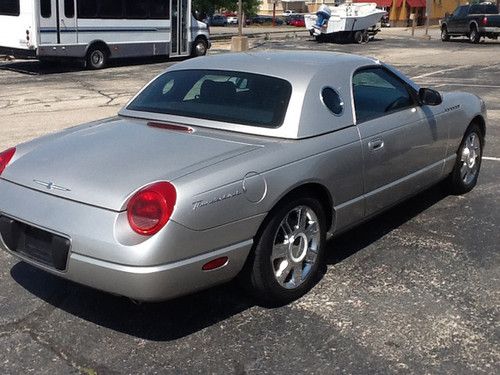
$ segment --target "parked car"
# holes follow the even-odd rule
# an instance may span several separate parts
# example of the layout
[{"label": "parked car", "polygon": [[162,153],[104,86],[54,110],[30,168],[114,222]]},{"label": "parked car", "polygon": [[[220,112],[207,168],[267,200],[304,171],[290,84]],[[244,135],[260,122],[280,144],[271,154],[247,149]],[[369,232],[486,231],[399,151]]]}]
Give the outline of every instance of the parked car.
[{"label": "parked car", "polygon": [[226,26],[228,23],[227,19],[225,16],[216,14],[210,17],[209,16],[208,22],[209,26]]},{"label": "parked car", "polygon": [[[250,25],[268,25],[272,24],[273,20],[273,17],[271,16],[258,15],[247,18],[246,24]],[[278,25],[282,25],[284,22],[281,18],[277,17],[275,17],[275,24]]]},{"label": "parked car", "polygon": [[293,18],[290,22],[289,24],[290,26],[299,27],[305,27],[305,23],[304,16],[302,15],[298,15],[298,16]]},{"label": "parked car", "polygon": [[0,247],[20,259],[50,273],[98,289],[137,300],[156,301],[175,297],[231,280],[237,276],[261,300],[269,304],[286,303],[303,295],[315,284],[325,259],[327,231],[335,235],[368,219],[437,182],[445,180],[453,193],[467,193],[477,184],[486,129],[486,107],[478,96],[461,92],[440,93],[428,88],[422,88],[391,66],[371,58],[345,54],[306,51],[226,54],[187,60],[171,66],[141,90],[115,117],[78,126],[16,146],[0,153]]},{"label": "parked car", "polygon": [[238,16],[236,15],[231,15],[226,17],[227,19],[227,24],[230,25],[237,25],[238,23]]},{"label": "parked car", "polygon": [[449,41],[451,37],[464,36],[468,37],[471,43],[478,43],[483,36],[492,39],[497,39],[500,34],[500,15],[497,6],[491,3],[477,3],[458,6],[452,14],[445,17],[441,22],[441,37],[442,41]]},{"label": "parked car", "polygon": [[298,14],[298,13],[293,10],[285,10],[282,14],[283,17],[286,17]]}]

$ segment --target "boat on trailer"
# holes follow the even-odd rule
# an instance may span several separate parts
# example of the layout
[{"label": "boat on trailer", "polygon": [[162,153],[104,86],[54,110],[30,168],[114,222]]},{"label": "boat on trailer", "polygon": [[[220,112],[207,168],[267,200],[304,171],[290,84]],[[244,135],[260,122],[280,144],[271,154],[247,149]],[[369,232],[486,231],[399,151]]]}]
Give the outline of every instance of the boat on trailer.
[{"label": "boat on trailer", "polygon": [[380,31],[380,24],[382,17],[388,13],[384,10],[378,9],[376,3],[357,3],[347,2],[337,6],[326,9],[323,5],[316,14],[308,14],[304,16],[305,24],[311,35],[315,37],[317,41],[322,41],[330,39],[352,41],[359,43],[366,42]]}]

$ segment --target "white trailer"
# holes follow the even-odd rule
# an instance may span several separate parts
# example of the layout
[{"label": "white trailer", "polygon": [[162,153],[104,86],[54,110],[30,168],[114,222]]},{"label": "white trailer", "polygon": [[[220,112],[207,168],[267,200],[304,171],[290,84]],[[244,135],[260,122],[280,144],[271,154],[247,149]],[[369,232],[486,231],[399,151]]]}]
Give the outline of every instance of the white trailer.
[{"label": "white trailer", "polygon": [[191,13],[191,0],[0,0],[0,54],[9,55],[20,58],[33,57],[43,60],[73,58],[85,60],[88,68],[97,69],[104,67],[110,58],[119,58],[163,55],[172,57],[204,55],[210,47],[209,30],[206,24],[195,19]]}]

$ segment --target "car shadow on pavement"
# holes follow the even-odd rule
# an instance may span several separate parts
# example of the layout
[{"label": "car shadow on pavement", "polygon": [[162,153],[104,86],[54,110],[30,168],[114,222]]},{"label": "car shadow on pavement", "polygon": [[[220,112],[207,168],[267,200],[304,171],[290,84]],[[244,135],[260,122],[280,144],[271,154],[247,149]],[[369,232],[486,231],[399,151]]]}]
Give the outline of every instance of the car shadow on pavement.
[{"label": "car shadow on pavement", "polygon": [[[115,296],[73,283],[42,271],[23,262],[19,262],[11,270],[11,275],[15,281],[30,293],[61,310],[74,316],[76,320],[81,319],[120,332],[140,338],[155,341],[169,341],[181,338],[225,320],[254,306],[255,302],[240,289],[235,281],[191,295],[164,302],[136,304],[126,298]],[[351,230],[340,236],[330,240],[328,244],[327,264],[333,264],[340,262],[376,241],[394,229],[400,226],[447,196],[442,187],[438,185],[427,190],[362,225]],[[50,319],[49,315],[41,319]]]},{"label": "car shadow on pavement", "polygon": [[[40,270],[24,262],[20,262],[13,266],[10,273],[13,279],[30,293],[56,308],[74,316],[65,318],[69,320],[74,320],[73,325],[78,326],[80,319],[120,332],[140,338],[155,341],[170,341],[184,337],[225,320],[253,306],[252,300],[240,291],[235,283],[230,283],[191,295],[163,302],[137,304],[126,298],[113,295],[95,290],[57,277]],[[40,318],[50,320],[50,315]],[[43,321],[36,322],[43,326]]]},{"label": "car shadow on pavement", "polygon": [[335,264],[340,262],[373,243],[392,231],[405,223],[448,196],[444,182],[431,187],[415,196],[399,204],[385,212],[354,228],[328,241],[327,248],[327,264]]},{"label": "car shadow on pavement", "polygon": [[[87,70],[83,62],[75,61],[66,61],[62,62],[56,61],[51,61],[43,62],[36,60],[19,60],[0,64],[0,70],[7,70],[22,74],[33,75],[45,75],[67,73]],[[103,70],[111,68],[130,66],[156,64],[161,63],[186,60],[186,57],[178,58],[170,58],[163,56],[155,56],[157,57],[138,58],[116,59],[110,60],[107,67]]]}]

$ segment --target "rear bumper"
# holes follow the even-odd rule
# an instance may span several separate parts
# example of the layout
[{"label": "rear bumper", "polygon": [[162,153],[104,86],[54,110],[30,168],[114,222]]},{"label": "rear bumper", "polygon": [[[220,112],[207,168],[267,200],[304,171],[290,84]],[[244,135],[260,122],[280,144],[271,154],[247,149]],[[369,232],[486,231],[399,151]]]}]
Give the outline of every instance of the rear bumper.
[{"label": "rear bumper", "polygon": [[34,58],[38,55],[36,49],[24,49],[8,47],[4,47],[0,46],[0,55],[14,56],[16,58]]},{"label": "rear bumper", "polygon": [[495,34],[500,35],[500,27],[480,27],[479,30],[480,33],[489,34]]},{"label": "rear bumper", "polygon": [[[161,301],[192,293],[231,280],[239,273],[252,246],[253,241],[249,240],[231,246],[188,259],[169,264],[145,267],[126,266],[100,260],[74,253],[70,254],[65,272],[59,272],[8,249],[3,241],[0,241],[0,247],[16,257],[36,267],[63,278],[103,291],[141,301]],[[225,256],[230,259],[225,266],[211,271],[203,271],[202,266],[211,260]]]}]

